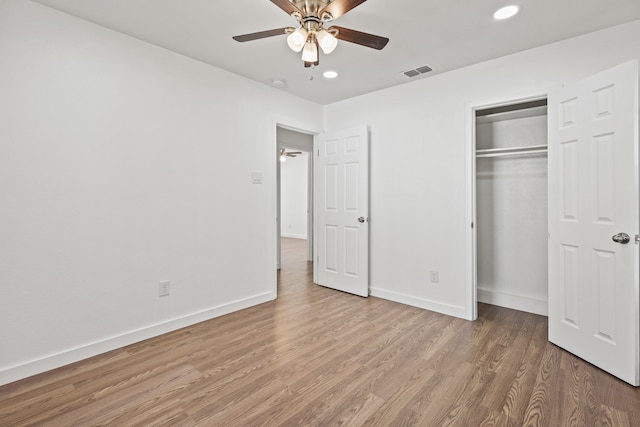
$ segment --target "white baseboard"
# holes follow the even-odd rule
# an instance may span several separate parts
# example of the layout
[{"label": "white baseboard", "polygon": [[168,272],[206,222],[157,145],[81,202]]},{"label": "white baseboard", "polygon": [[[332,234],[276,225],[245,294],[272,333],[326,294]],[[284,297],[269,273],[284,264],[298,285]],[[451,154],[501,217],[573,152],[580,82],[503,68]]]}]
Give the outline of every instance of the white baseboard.
[{"label": "white baseboard", "polygon": [[176,318],[167,320],[163,322],[91,343],[6,368],[0,370],[0,386],[73,363],[91,357],[151,338],[227,314],[276,299],[275,293],[271,291],[244,299],[209,308],[198,312],[192,313]]},{"label": "white baseboard", "polygon": [[537,299],[484,289],[478,288],[477,291],[477,298],[478,302],[486,303],[499,306],[517,310],[541,315],[548,316],[548,301],[539,300]]},{"label": "white baseboard", "polygon": [[306,235],[294,234],[285,233],[281,233],[281,237],[289,238],[300,239],[306,240],[307,238],[307,236]]},{"label": "white baseboard", "polygon": [[373,287],[370,290],[370,295],[381,298],[404,304],[456,317],[465,319],[469,319],[464,307],[445,304],[426,299]]}]

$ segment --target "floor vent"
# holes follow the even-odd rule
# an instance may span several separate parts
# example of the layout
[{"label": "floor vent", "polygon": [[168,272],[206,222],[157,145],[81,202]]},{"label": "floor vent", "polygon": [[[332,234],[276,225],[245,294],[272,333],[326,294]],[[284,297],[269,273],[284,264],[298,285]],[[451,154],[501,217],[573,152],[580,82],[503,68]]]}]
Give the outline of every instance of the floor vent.
[{"label": "floor vent", "polygon": [[404,75],[410,78],[423,74],[427,73],[433,70],[432,69],[432,68],[426,65],[422,66],[415,69],[409,70],[403,72]]}]

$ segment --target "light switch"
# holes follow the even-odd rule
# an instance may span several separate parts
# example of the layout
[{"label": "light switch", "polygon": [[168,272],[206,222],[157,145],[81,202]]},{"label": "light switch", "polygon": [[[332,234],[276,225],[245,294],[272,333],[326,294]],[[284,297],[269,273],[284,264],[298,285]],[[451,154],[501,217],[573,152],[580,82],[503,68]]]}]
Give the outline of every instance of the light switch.
[{"label": "light switch", "polygon": [[251,176],[251,180],[252,184],[262,184],[263,182],[263,176],[262,172],[252,172]]}]

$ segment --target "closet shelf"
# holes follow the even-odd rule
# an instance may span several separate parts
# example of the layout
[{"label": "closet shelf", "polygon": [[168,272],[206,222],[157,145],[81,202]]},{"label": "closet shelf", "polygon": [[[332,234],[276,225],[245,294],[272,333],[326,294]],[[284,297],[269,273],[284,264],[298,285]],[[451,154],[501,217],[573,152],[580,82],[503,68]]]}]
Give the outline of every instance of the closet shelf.
[{"label": "closet shelf", "polygon": [[535,145],[537,146],[514,147],[504,148],[486,149],[482,149],[476,150],[476,158],[497,157],[524,155],[539,154],[547,152],[547,145]]}]

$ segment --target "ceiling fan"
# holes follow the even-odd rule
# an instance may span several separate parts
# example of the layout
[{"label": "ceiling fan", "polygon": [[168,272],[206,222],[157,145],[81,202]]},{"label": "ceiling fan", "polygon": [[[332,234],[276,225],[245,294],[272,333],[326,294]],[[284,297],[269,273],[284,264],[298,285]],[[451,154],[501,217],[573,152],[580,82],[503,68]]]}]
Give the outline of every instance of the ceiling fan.
[{"label": "ceiling fan", "polygon": [[281,148],[280,151],[280,161],[286,161],[286,157],[295,157],[303,153],[300,151],[286,151],[286,149],[285,148]]},{"label": "ceiling fan", "polygon": [[277,6],[298,21],[299,27],[286,27],[236,36],[232,38],[239,42],[244,42],[274,36],[288,34],[287,41],[290,48],[296,52],[302,51],[302,58],[305,67],[311,67],[319,64],[318,46],[326,54],[330,53],[337,47],[337,40],[341,40],[380,50],[385,47],[390,39],[342,27],[334,26],[325,29],[324,25],[340,17],[367,0],[270,0]]}]

